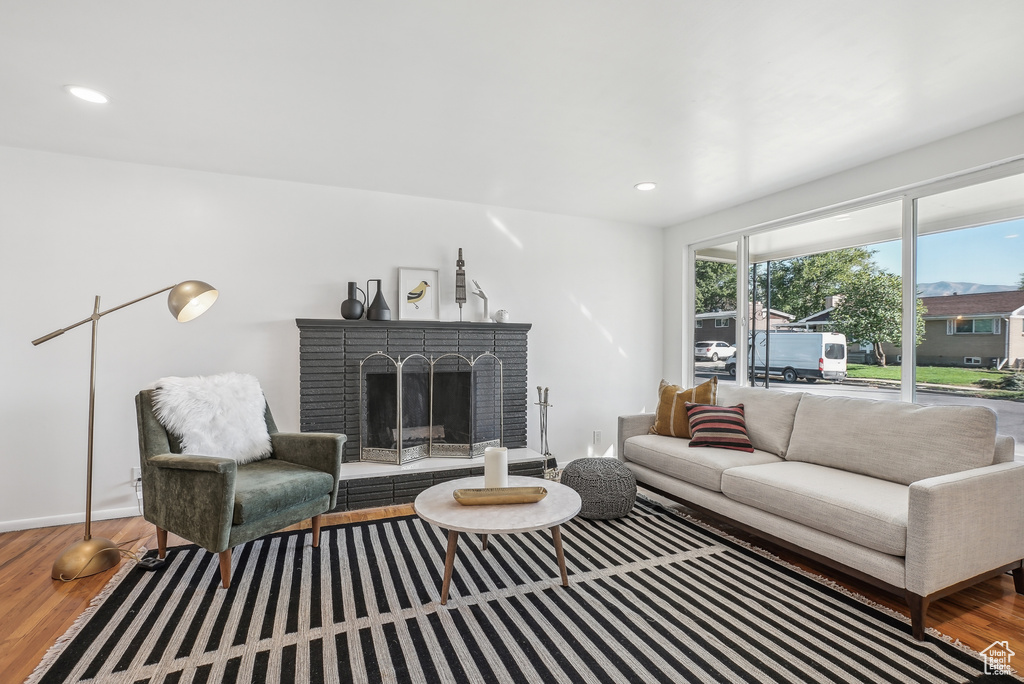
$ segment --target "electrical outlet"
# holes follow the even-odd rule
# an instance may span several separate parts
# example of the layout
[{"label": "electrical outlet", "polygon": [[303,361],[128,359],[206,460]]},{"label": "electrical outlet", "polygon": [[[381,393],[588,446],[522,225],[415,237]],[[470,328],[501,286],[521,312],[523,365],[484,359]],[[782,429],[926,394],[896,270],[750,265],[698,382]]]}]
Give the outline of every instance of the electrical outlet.
[{"label": "electrical outlet", "polygon": [[130,483],[133,487],[141,478],[141,467],[131,467],[131,478]]},{"label": "electrical outlet", "polygon": [[593,444],[597,445],[601,443],[602,439],[602,434],[600,430],[594,430],[593,433]]}]

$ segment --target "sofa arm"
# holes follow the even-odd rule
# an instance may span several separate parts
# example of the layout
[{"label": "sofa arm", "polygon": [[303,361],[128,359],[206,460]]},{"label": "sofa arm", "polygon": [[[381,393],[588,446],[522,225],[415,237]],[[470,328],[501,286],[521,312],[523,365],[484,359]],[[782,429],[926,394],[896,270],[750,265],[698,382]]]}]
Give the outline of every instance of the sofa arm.
[{"label": "sofa arm", "polygon": [[1015,458],[1015,441],[1013,437],[1008,435],[996,435],[996,445],[994,463],[1012,462]]},{"label": "sofa arm", "polygon": [[619,460],[624,460],[623,450],[625,442],[628,438],[649,433],[655,422],[655,414],[646,414],[640,414],[624,415],[618,417],[618,433],[617,450],[616,455]]},{"label": "sofa arm", "polygon": [[143,471],[143,501],[145,518],[157,526],[189,540],[210,551],[219,553],[227,548],[232,524],[237,463],[229,458],[173,454],[159,454],[146,460]]},{"label": "sofa arm", "polygon": [[271,439],[275,458],[324,472],[332,476],[334,481],[329,510],[336,507],[343,446],[347,439],[346,435],[333,433],[273,433]]},{"label": "sofa arm", "polygon": [[1024,489],[1024,462],[998,464],[927,479],[910,484],[907,538],[906,589],[923,597],[996,568],[1024,559],[1024,507],[1020,504]]}]

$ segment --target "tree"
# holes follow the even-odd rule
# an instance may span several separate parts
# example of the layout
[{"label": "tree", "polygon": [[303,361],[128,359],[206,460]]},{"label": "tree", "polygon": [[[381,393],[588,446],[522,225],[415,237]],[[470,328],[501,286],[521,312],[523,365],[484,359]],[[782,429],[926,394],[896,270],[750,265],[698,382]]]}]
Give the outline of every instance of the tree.
[{"label": "tree", "polygon": [[[887,361],[881,344],[888,342],[899,347],[902,336],[902,288],[900,276],[884,272],[874,273],[863,271],[845,285],[842,299],[833,312],[831,318],[834,330],[845,335],[848,341],[858,341],[872,344],[880,365],[885,366]],[[924,340],[924,314],[928,311],[921,301],[917,298],[916,335],[916,345]]]},{"label": "tree", "polygon": [[1018,289],[1020,290],[1024,290],[1024,272],[1020,273],[1020,278],[1018,282]]},{"label": "tree", "polygon": [[[864,272],[876,273],[877,269],[872,260],[873,251],[862,248],[848,248],[771,263],[772,308],[792,314],[799,319],[824,310],[826,298],[831,295],[844,294],[848,283]],[[757,297],[759,301],[765,302],[766,270],[762,265],[758,268]]]},{"label": "tree", "polygon": [[695,266],[695,308],[697,313],[736,310],[736,268],[735,264],[711,261],[697,260]]}]

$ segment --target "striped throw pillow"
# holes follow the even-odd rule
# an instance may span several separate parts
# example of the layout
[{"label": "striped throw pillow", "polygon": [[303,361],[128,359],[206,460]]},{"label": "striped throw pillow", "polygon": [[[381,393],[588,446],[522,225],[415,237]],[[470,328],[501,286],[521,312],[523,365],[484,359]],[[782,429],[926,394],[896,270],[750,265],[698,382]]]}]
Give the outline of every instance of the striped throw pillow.
[{"label": "striped throw pillow", "polygon": [[746,430],[744,408],[743,404],[732,406],[717,406],[691,403],[687,402],[686,409],[689,421],[691,436],[689,447],[708,447],[728,449],[749,452],[754,452]]},{"label": "striped throw pillow", "polygon": [[717,400],[717,377],[714,377],[704,383],[693,388],[686,389],[677,385],[672,385],[662,380],[659,389],[659,400],[655,416],[655,422],[649,433],[681,438],[690,438],[690,428],[685,406],[686,402],[705,404],[715,404]]}]

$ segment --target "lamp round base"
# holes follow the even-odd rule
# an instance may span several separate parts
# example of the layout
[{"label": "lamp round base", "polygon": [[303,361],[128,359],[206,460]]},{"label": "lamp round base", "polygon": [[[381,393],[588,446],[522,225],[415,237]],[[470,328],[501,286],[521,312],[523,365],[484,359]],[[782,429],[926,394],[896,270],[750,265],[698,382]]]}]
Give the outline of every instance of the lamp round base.
[{"label": "lamp round base", "polygon": [[89,539],[76,542],[63,551],[53,564],[51,575],[52,579],[63,580],[72,580],[102,572],[118,565],[121,559],[121,554],[116,544],[109,539],[93,537]]}]

